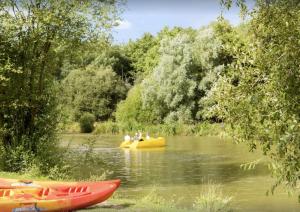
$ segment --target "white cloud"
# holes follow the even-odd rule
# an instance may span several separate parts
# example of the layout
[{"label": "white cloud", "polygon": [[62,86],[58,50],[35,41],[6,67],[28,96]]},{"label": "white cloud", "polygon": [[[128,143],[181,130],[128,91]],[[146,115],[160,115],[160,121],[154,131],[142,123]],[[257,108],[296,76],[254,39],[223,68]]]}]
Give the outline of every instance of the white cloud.
[{"label": "white cloud", "polygon": [[120,30],[126,30],[131,28],[132,27],[132,23],[127,20],[118,20],[117,22],[118,26],[115,27],[115,29]]}]

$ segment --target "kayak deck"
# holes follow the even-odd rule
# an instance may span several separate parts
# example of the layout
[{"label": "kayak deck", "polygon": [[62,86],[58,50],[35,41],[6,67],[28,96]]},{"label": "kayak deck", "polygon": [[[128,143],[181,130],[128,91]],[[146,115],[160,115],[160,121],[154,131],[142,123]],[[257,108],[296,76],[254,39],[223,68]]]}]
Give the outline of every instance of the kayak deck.
[{"label": "kayak deck", "polygon": [[[60,183],[59,184],[48,182],[51,187],[24,187],[4,188],[0,189],[0,206],[1,212],[24,211],[61,211],[59,212],[81,209],[104,201],[110,197],[120,184],[120,180],[111,181],[79,183],[81,185],[71,185],[67,183],[64,185]],[[9,186],[12,180],[9,180],[5,186]],[[1,179],[0,187],[6,179]]]}]

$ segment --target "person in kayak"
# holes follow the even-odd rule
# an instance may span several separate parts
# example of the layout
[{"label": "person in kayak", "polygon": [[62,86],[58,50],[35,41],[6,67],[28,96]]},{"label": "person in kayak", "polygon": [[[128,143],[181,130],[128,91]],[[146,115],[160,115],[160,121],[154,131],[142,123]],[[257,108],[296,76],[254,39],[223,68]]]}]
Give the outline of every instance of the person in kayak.
[{"label": "person in kayak", "polygon": [[148,141],[150,138],[149,133],[147,131],[146,138]]},{"label": "person in kayak", "polygon": [[142,133],[143,132],[139,131],[138,136],[138,141],[143,141]]},{"label": "person in kayak", "polygon": [[131,139],[130,135],[126,134],[124,137],[124,141],[130,141]]},{"label": "person in kayak", "polygon": [[139,136],[137,132],[136,132],[134,136],[133,137],[133,141],[135,141],[139,140]]}]

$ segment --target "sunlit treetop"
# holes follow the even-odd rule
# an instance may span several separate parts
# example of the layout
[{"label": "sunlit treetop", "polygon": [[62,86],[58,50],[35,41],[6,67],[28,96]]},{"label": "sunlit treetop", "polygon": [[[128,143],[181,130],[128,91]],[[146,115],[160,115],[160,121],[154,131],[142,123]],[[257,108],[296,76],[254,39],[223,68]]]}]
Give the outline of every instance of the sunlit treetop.
[{"label": "sunlit treetop", "polygon": [[[23,30],[28,30],[41,27],[46,25],[48,30],[62,29],[60,31],[61,36],[75,36],[81,34],[83,37],[88,38],[99,34],[117,24],[116,20],[120,12],[119,8],[125,2],[122,0],[91,0],[87,1],[77,0],[65,0],[61,1],[51,0],[2,0],[0,3],[0,9],[1,25],[6,21],[10,20],[13,21],[15,26],[22,25]],[[7,22],[6,25],[10,25]]]}]

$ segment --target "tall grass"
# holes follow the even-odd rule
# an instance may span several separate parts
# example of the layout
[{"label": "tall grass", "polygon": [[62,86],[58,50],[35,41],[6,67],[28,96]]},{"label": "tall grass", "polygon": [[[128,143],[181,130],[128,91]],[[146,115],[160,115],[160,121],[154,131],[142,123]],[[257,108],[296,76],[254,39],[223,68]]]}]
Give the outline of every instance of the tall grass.
[{"label": "tall grass", "polygon": [[232,211],[232,205],[231,205],[233,197],[223,195],[221,187],[221,185],[209,183],[207,187],[204,189],[199,197],[197,197],[194,203],[194,208],[202,212],[228,212]]},{"label": "tall grass", "polygon": [[221,186],[209,183],[199,196],[195,197],[193,206],[187,207],[180,206],[180,199],[169,199],[167,200],[159,194],[157,187],[153,187],[149,193],[140,197],[136,199],[130,199],[117,193],[113,197],[109,199],[106,205],[100,205],[94,209],[86,210],[92,212],[100,211],[105,212],[115,211],[114,209],[118,208],[118,211],[129,212],[188,212],[192,211],[205,212],[226,212],[233,211],[233,208],[231,204],[232,197],[227,197],[222,194]]},{"label": "tall grass", "polygon": [[[99,211],[104,212],[117,211],[114,209],[118,208],[118,211],[129,212],[188,212],[192,210],[184,208],[178,205],[178,201],[174,199],[170,200],[167,200],[160,195],[157,188],[153,187],[149,193],[134,199],[129,199],[125,196],[117,193],[113,195],[113,197],[109,199],[105,205],[100,205],[94,208],[86,211],[93,212]],[[85,211],[87,210],[82,210]]]},{"label": "tall grass", "polygon": [[91,137],[88,142],[75,149],[71,148],[70,146],[62,147],[57,148],[57,152],[55,152],[58,161],[54,166],[48,167],[43,168],[48,169],[46,173],[41,168],[39,161],[34,161],[24,169],[18,172],[1,172],[4,169],[0,169],[0,175],[0,176],[18,178],[18,177],[30,179],[44,179],[51,180],[74,181],[96,181],[103,180],[110,177],[112,173],[104,167],[108,167],[105,162],[101,155],[96,152],[94,147],[95,141],[95,137]]},{"label": "tall grass", "polygon": [[[196,124],[189,125],[177,123],[168,124],[146,125],[148,126],[135,123],[129,126],[125,126],[112,121],[105,122],[100,122],[96,123],[94,133],[97,134],[110,134],[108,135],[117,134],[133,134],[138,131],[147,132],[154,136],[157,135],[170,136],[174,135],[191,136],[191,135],[198,136],[227,136],[228,128],[224,124],[203,122]],[[70,125],[66,126],[65,131],[67,133],[73,133],[77,131],[79,134],[79,129],[76,124],[72,123]]]},{"label": "tall grass", "polygon": [[154,211],[178,211],[181,209],[179,208],[178,208],[175,202],[175,200],[168,201],[158,194],[158,192],[156,188],[153,188],[148,194],[140,199],[137,203],[135,207],[138,208],[146,208],[144,209],[150,208]]},{"label": "tall grass", "polygon": [[115,122],[109,121],[105,122],[100,122],[96,123],[95,129],[94,133],[97,134],[120,134],[120,129],[119,125]]},{"label": "tall grass", "polygon": [[61,126],[60,132],[63,133],[80,133],[80,126],[78,122],[72,122],[68,123],[60,124]]}]

